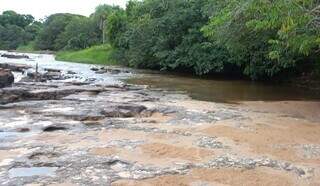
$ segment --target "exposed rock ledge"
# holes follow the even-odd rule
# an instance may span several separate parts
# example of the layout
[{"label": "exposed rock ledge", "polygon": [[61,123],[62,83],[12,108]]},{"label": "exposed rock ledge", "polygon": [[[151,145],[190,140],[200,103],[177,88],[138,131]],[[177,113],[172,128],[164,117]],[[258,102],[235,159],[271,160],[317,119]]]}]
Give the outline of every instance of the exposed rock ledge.
[{"label": "exposed rock ledge", "polygon": [[150,90],[143,87],[127,85],[121,86],[95,85],[79,82],[71,83],[49,82],[19,82],[10,87],[0,89],[0,185],[110,185],[213,185],[218,184],[241,185],[291,185],[297,183],[301,185],[319,185],[320,126],[306,119],[293,118],[276,113],[258,112],[239,105],[221,104],[191,100],[188,96],[171,92]]}]

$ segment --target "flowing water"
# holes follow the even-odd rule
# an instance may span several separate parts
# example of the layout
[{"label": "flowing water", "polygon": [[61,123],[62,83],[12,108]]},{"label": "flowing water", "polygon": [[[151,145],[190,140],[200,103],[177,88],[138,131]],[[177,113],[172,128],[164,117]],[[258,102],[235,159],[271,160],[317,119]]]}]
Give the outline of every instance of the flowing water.
[{"label": "flowing water", "polygon": [[[121,84],[124,79],[128,83],[142,85],[148,85],[153,88],[158,88],[170,90],[183,91],[189,94],[192,98],[200,100],[222,102],[245,101],[273,101],[296,100],[304,100],[309,101],[320,100],[320,93],[308,91],[307,90],[280,85],[257,83],[249,81],[239,80],[203,79],[194,77],[160,73],[149,71],[137,71],[133,74],[119,74],[115,75],[107,74],[97,74],[89,69],[95,65],[91,65],[56,61],[53,55],[27,54],[31,59],[9,59],[0,57],[0,63],[13,63],[26,64],[34,66],[38,63],[40,71],[46,68],[60,69],[65,73],[72,71],[78,73],[72,78],[66,81],[71,81],[75,80],[80,81],[89,81],[99,84]],[[22,74],[16,73],[15,75],[17,80],[21,79]],[[6,52],[0,50],[0,54]]]},{"label": "flowing water", "polygon": [[[39,71],[43,72],[45,68],[57,69],[62,71],[63,74],[68,74],[68,70],[76,73],[76,75],[70,76],[73,77],[65,81],[89,81],[98,84],[121,84],[120,79],[126,78],[129,74],[115,74],[111,75],[103,74],[98,74],[91,70],[90,71],[91,67],[98,66],[96,65],[92,65],[77,63],[64,62],[55,60],[53,55],[39,54],[27,54],[31,59],[11,59],[0,57],[0,63],[9,63],[24,64],[29,65],[35,67],[38,63]],[[14,73],[17,82],[24,75],[20,73]],[[0,55],[8,52],[0,51]]]}]

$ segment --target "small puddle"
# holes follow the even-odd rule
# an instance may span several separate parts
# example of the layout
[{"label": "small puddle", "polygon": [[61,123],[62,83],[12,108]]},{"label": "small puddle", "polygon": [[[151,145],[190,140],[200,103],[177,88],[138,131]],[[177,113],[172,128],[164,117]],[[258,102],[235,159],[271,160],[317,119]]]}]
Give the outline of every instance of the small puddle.
[{"label": "small puddle", "polygon": [[28,133],[24,132],[25,133],[21,132],[1,132],[0,130],[0,142],[2,142],[16,140],[19,138],[26,137],[33,135],[33,133],[29,132]]},{"label": "small puddle", "polygon": [[44,176],[51,177],[55,176],[55,171],[59,168],[55,167],[33,167],[29,168],[13,168],[9,170],[9,178],[24,177],[40,176]]},{"label": "small puddle", "polygon": [[2,140],[15,138],[20,134],[17,132],[0,132],[0,140]]}]

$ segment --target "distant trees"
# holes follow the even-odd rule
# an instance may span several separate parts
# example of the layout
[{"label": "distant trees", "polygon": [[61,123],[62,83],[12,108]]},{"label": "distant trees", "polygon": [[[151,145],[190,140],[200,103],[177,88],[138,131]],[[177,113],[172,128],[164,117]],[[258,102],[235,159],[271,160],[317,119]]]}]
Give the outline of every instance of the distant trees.
[{"label": "distant trees", "polygon": [[55,14],[51,15],[44,20],[44,22],[35,21],[31,15],[22,15],[12,11],[5,11],[0,17],[0,49],[10,50],[11,49],[16,49],[20,46],[29,44],[32,40],[32,46],[38,50],[50,50],[54,51],[65,50],[76,50],[107,42],[105,30],[106,32],[106,19],[115,11],[121,10],[118,6],[100,5],[93,14],[88,17],[65,13]]},{"label": "distant trees", "polygon": [[59,36],[64,32],[67,25],[71,22],[74,17],[79,17],[81,16],[70,14],[55,14],[48,17],[43,24],[43,29],[40,33],[36,40],[36,47],[40,49],[41,50],[59,50],[65,47],[61,45],[58,41]]},{"label": "distant trees", "polygon": [[31,41],[34,40],[37,34],[41,28],[41,24],[38,24],[40,23],[34,21],[34,18],[30,15],[20,15],[13,11],[4,11],[0,16],[0,48],[3,49],[15,49],[20,45],[26,44]]},{"label": "distant trees", "polygon": [[105,21],[112,11],[120,8],[107,5],[102,5],[97,7],[95,12],[89,17],[71,14],[55,14],[48,17],[43,24],[43,29],[40,33],[36,40],[36,47],[42,50],[74,50],[86,48],[95,45],[103,43],[105,23]]}]

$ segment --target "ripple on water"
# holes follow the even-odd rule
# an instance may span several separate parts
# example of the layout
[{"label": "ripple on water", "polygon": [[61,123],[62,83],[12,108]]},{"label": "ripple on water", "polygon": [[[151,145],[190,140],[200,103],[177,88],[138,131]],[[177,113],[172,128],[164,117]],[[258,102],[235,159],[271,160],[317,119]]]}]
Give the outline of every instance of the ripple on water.
[{"label": "ripple on water", "polygon": [[13,168],[9,170],[9,177],[11,178],[22,177],[26,177],[39,176],[54,177],[55,175],[55,171],[59,168],[57,167],[31,167],[29,168]]}]

